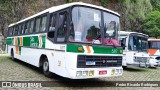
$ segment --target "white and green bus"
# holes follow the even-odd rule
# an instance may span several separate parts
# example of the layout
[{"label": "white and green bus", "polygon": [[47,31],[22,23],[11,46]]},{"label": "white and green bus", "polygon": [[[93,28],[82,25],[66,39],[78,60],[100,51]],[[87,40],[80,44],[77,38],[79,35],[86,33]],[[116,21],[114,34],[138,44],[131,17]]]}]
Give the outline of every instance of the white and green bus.
[{"label": "white and green bus", "polygon": [[[116,41],[118,37],[119,25],[120,21],[119,20],[119,14],[113,11],[106,9],[102,7],[84,3],[78,2],[74,2],[76,3],[71,3],[58,6],[52,7],[36,14],[27,18],[12,24],[8,28],[8,35],[6,39],[6,52],[14,59],[18,59],[35,66],[41,68],[45,76],[50,76],[54,73],[63,77],[74,79],[78,79],[95,78],[104,77],[121,76],[123,72],[122,65],[122,48],[113,44],[106,44],[102,41],[105,41],[107,27],[109,27],[109,22],[114,22],[115,27],[114,32],[116,32],[111,35]],[[113,38],[108,38],[111,39]]]}]

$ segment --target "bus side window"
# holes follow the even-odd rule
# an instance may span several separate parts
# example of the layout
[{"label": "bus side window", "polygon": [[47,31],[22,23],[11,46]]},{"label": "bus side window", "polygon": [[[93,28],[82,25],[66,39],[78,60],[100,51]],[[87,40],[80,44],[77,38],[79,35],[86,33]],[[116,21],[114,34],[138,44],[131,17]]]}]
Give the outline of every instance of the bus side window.
[{"label": "bus side window", "polygon": [[40,18],[36,18],[35,27],[35,32],[39,32],[40,26]]},{"label": "bus side window", "polygon": [[122,48],[123,46],[123,51],[125,49],[126,45],[125,46],[126,42],[126,38],[122,38],[121,43]]},{"label": "bus side window", "polygon": [[42,20],[41,23],[40,33],[41,32],[47,31],[46,30],[46,26],[47,16],[43,16],[41,20]]},{"label": "bus side window", "polygon": [[21,27],[21,34],[24,34],[25,24],[23,23]]},{"label": "bus side window", "polygon": [[10,36],[14,35],[13,34],[13,27],[11,27],[10,32]]},{"label": "bus side window", "polygon": [[49,24],[49,28],[48,37],[50,38],[54,38],[55,31],[56,21],[56,15],[55,14],[51,14]]},{"label": "bus side window", "polygon": [[35,19],[31,20],[30,25],[29,33],[33,33],[34,24],[34,20]]},{"label": "bus side window", "polygon": [[9,27],[8,32],[8,36],[12,36],[12,27]]},{"label": "bus side window", "polygon": [[19,25],[15,26],[15,29],[14,36],[17,36],[18,32],[18,26]]},{"label": "bus side window", "polygon": [[18,35],[21,35],[21,24],[18,25],[19,30],[18,31]]},{"label": "bus side window", "polygon": [[15,36],[15,26],[13,27],[12,36]]},{"label": "bus side window", "polygon": [[67,23],[67,12],[66,11],[64,12],[59,13],[58,24],[57,37],[57,42],[64,42],[65,40],[66,33],[67,25],[66,27]]}]

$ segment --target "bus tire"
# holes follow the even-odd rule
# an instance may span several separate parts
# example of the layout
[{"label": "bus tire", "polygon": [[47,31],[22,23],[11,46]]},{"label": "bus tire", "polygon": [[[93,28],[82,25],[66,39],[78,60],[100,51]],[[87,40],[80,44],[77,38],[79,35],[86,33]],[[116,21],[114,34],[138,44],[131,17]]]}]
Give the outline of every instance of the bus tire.
[{"label": "bus tire", "polygon": [[42,69],[45,76],[50,77],[52,76],[52,74],[49,70],[49,63],[47,58],[44,58],[42,65]]},{"label": "bus tire", "polygon": [[123,69],[127,69],[127,66],[123,66],[122,65]]},{"label": "bus tire", "polygon": [[15,60],[14,53],[13,49],[11,49],[11,59],[14,60]]}]

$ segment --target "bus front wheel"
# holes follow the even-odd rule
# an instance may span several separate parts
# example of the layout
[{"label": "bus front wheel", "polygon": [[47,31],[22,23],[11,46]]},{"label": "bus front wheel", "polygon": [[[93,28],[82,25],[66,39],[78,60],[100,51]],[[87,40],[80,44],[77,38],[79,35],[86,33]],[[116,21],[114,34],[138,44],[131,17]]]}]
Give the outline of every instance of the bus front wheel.
[{"label": "bus front wheel", "polygon": [[42,68],[43,70],[44,75],[48,77],[51,77],[52,75],[52,74],[49,70],[49,63],[47,58],[45,58],[43,62]]}]

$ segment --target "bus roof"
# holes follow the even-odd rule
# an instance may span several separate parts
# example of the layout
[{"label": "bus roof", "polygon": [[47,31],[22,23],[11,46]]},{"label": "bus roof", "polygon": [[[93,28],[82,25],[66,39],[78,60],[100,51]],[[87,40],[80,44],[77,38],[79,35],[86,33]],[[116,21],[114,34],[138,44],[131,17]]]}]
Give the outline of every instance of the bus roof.
[{"label": "bus roof", "polygon": [[141,35],[147,36],[148,38],[148,35],[142,33],[136,32],[123,31],[120,31],[120,35],[128,35],[133,33],[137,33]]},{"label": "bus roof", "polygon": [[160,41],[160,39],[148,39],[148,41]]},{"label": "bus roof", "polygon": [[29,17],[19,21],[15,23],[10,24],[9,27],[13,26],[14,25],[22,22],[30,19],[40,15],[48,12],[51,13],[62,9],[76,5],[79,5],[92,7],[103,10],[107,11],[114,14],[118,16],[120,16],[118,13],[108,9],[101,7],[103,6],[98,6],[90,4],[79,2],[76,2],[72,3],[66,4],[55,6],[54,6],[45,10],[33,15]]}]

